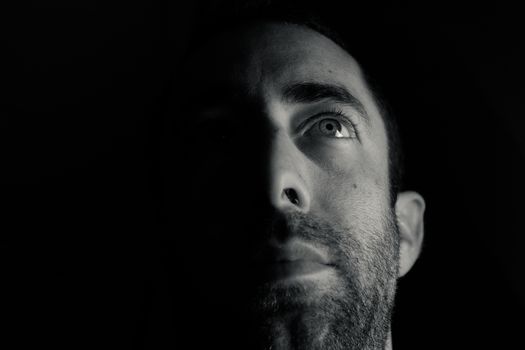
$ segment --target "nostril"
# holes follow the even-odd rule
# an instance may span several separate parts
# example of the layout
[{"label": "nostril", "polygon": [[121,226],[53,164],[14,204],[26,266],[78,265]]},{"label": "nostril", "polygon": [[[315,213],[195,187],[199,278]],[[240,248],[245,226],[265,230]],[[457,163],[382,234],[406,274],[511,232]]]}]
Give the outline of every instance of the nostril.
[{"label": "nostril", "polygon": [[288,188],[283,191],[286,196],[289,200],[289,201],[295,205],[299,205],[299,198],[297,193],[294,189]]}]

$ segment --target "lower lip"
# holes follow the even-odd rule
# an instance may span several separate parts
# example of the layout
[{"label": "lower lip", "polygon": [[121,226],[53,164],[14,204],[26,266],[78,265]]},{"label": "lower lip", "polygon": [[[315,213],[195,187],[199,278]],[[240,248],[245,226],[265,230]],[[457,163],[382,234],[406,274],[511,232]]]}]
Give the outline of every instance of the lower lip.
[{"label": "lower lip", "polygon": [[298,261],[288,261],[284,262],[272,263],[267,267],[267,275],[269,279],[276,280],[280,280],[292,278],[304,277],[316,274],[326,270],[331,266],[312,261],[296,260]]}]

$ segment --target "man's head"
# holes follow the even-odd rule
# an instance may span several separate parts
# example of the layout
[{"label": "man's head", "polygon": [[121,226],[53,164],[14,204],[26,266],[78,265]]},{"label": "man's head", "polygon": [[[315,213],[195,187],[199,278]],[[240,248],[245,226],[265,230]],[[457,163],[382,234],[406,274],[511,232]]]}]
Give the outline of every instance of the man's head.
[{"label": "man's head", "polygon": [[229,28],[193,49],[185,69],[187,90],[181,108],[184,112],[177,115],[178,135],[185,146],[183,158],[189,173],[180,192],[185,201],[184,218],[190,222],[182,255],[193,260],[186,268],[189,288],[206,310],[233,315],[229,320],[246,327],[250,339],[265,349],[380,349],[386,347],[397,278],[409,270],[419,254],[423,234],[422,221],[425,201],[415,192],[391,193],[389,138],[383,111],[368,86],[359,63],[344,49],[326,36],[306,25],[281,21],[256,21]]}]

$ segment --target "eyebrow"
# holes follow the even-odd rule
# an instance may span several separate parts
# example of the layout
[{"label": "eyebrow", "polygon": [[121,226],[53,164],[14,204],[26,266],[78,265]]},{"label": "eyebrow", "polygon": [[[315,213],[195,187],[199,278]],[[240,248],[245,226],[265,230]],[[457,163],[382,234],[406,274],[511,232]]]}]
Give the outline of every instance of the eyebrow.
[{"label": "eyebrow", "polygon": [[313,82],[300,82],[287,85],[282,89],[282,100],[287,103],[312,103],[324,101],[326,100],[349,106],[355,109],[365,120],[370,119],[363,104],[342,85]]}]

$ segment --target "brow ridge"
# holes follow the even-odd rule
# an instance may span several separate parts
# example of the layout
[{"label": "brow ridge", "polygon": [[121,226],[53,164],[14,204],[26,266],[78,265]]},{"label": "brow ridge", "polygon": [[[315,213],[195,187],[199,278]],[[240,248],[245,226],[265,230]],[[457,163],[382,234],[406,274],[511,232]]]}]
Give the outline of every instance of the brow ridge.
[{"label": "brow ridge", "polygon": [[350,106],[355,109],[364,118],[368,120],[368,115],[362,102],[348,91],[345,87],[339,84],[314,82],[304,81],[306,82],[298,82],[285,85],[281,92],[282,101],[289,104],[312,103],[320,102],[326,100]]}]

